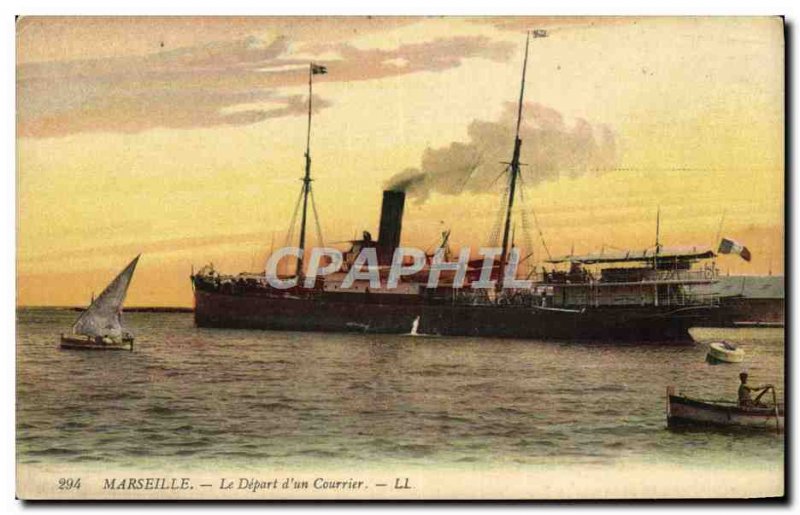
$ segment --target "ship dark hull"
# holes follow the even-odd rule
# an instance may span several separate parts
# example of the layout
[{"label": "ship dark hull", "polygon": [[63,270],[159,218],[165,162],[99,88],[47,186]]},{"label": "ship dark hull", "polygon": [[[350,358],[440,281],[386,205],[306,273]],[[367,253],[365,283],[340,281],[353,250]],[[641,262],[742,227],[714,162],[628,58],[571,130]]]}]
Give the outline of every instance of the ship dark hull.
[{"label": "ship dark hull", "polygon": [[362,301],[355,299],[314,297],[294,298],[225,293],[195,289],[195,322],[198,327],[263,329],[299,331],[388,333],[401,334],[409,333],[415,319],[419,317],[418,333],[434,335],[579,340],[648,342],[671,341],[692,342],[688,329],[714,313],[714,307],[675,308],[671,307],[628,307],[588,308],[582,311],[555,310],[518,306],[430,304],[418,303],[386,303]]}]

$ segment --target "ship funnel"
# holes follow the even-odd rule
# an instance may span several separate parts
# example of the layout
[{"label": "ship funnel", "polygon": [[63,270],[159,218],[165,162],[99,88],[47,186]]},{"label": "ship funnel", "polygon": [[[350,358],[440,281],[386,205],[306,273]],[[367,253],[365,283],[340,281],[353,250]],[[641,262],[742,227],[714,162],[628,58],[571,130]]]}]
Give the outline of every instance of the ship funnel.
[{"label": "ship funnel", "polygon": [[383,263],[387,263],[391,262],[394,251],[400,244],[402,221],[405,199],[405,193],[402,191],[385,190],[383,196],[379,228],[378,247],[379,262]]}]

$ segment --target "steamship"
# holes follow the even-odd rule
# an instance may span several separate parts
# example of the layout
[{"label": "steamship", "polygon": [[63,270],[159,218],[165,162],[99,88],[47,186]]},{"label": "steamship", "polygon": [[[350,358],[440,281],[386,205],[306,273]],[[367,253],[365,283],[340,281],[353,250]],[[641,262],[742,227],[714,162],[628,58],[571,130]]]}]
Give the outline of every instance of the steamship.
[{"label": "steamship", "polygon": [[[384,190],[377,241],[365,230],[361,238],[352,240],[338,271],[317,279],[312,288],[302,286],[307,217],[311,182],[310,173],[311,81],[315,64],[309,66],[309,131],[301,196],[302,206],[298,247],[301,251],[294,273],[287,275],[300,280],[296,286],[285,289],[274,288],[265,274],[222,275],[209,265],[192,274],[195,324],[200,327],[405,334],[414,329],[417,334],[541,339],[600,340],[649,342],[656,341],[692,341],[688,329],[710,318],[720,318],[719,299],[713,294],[696,292],[691,287],[715,282],[715,270],[707,264],[715,255],[710,248],[669,249],[661,246],[656,236],[656,247],[638,251],[566,256],[549,260],[552,269],[535,275],[531,286],[522,288],[472,289],[479,277],[483,260],[470,261],[464,281],[457,281],[445,272],[436,287],[427,287],[427,270],[402,278],[396,288],[371,288],[368,280],[355,279],[350,285],[343,280],[363,248],[376,250],[382,286],[385,282],[394,251],[400,246],[405,198],[404,191]],[[508,166],[508,185],[501,255],[491,262],[491,278],[502,285],[514,242],[511,233],[513,205],[520,173],[520,129],[530,34],[526,42],[514,151]],[[546,35],[541,31],[534,31],[533,38]],[[448,250],[446,236],[440,249]]]}]

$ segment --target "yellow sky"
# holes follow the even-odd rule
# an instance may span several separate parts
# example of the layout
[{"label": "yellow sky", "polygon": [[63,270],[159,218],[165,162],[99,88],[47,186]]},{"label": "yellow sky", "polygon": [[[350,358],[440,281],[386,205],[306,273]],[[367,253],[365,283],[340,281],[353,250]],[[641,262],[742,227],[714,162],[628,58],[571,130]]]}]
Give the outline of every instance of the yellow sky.
[{"label": "yellow sky", "polygon": [[[446,149],[453,142],[468,144],[475,120],[503,127],[508,103],[517,101],[525,29],[547,28],[549,38],[532,40],[526,94],[530,127],[544,128],[534,109],[560,114],[564,124],[554,135],[573,137],[584,122],[596,137],[603,128],[613,135],[613,166],[589,172],[526,168],[525,208],[533,208],[551,254],[591,251],[603,246],[642,248],[653,245],[656,209],[661,208],[662,242],[668,245],[712,245],[724,211],[723,234],[749,246],[753,262],[723,256],[718,263],[732,273],[758,274],[783,272],[784,123],[783,26],[779,18],[590,19],[328,18],[79,19],[25,18],[17,26],[18,303],[22,305],[83,305],[138,253],[143,253],[129,296],[128,305],[192,305],[189,271],[210,261],[227,273],[261,269],[272,240],[282,246],[300,186],[305,142],[304,102],[309,59],[328,65],[328,74],[316,80],[314,93],[320,107],[314,118],[312,148],[315,195],[326,241],[344,240],[366,228],[376,234],[382,188],[393,175],[409,168],[421,168],[425,149]],[[459,196],[435,192],[422,204],[409,198],[404,223],[403,244],[428,248],[444,227],[452,228],[455,246],[487,244],[501,190],[470,185]],[[535,227],[532,239],[537,259],[545,254]],[[510,132],[506,158],[510,158],[514,132]],[[525,140],[523,150],[530,151],[538,142]]]}]

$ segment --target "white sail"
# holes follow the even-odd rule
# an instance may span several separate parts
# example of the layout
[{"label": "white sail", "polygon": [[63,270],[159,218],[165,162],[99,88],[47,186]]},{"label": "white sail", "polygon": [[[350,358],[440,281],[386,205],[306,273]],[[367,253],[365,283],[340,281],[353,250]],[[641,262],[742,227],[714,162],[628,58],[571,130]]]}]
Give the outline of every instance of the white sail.
[{"label": "white sail", "polygon": [[138,255],[106,288],[81,315],[73,326],[73,333],[94,337],[102,337],[121,338],[123,334],[123,328],[121,322],[122,307],[131,279],[139,258]]}]

